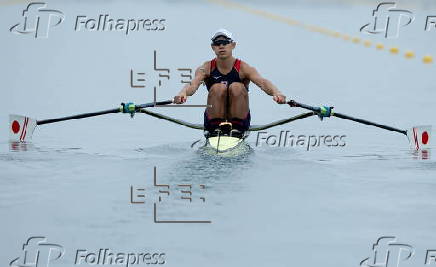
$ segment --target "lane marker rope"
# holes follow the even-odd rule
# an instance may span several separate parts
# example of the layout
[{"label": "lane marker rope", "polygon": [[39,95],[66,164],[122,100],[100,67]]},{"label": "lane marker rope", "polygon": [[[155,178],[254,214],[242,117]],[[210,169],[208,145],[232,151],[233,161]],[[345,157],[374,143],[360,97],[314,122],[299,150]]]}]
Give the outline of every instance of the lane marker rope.
[{"label": "lane marker rope", "polygon": [[[209,2],[223,6],[230,9],[236,9],[248,13],[270,19],[287,24],[291,26],[299,27],[305,30],[318,33],[336,38],[339,38],[345,41],[350,41],[355,44],[363,44],[363,46],[368,48],[372,46],[372,42],[368,40],[363,40],[359,37],[353,37],[347,34],[343,34],[337,31],[335,31],[322,27],[314,25],[306,24],[297,20],[268,12],[267,11],[255,9],[245,5],[226,0],[206,0]],[[422,63],[430,65],[433,61],[433,57],[430,55],[424,55],[422,58]],[[405,52],[404,57],[407,59],[411,59],[416,58],[416,53],[410,50]],[[399,54],[400,50],[398,47],[392,47],[387,50],[391,53],[389,54],[395,55]],[[385,46],[381,43],[377,43],[375,46],[376,50],[384,50]]]}]

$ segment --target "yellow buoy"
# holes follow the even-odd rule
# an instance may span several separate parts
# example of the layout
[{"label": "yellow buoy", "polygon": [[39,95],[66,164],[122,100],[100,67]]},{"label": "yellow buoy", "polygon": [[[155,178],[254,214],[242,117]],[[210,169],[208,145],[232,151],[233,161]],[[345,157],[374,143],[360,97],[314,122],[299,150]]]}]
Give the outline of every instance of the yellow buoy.
[{"label": "yellow buoy", "polygon": [[384,49],[384,45],[380,43],[376,45],[376,49],[380,50]]},{"label": "yellow buoy", "polygon": [[404,55],[405,57],[409,59],[415,57],[415,55],[413,51],[406,51]]},{"label": "yellow buoy", "polygon": [[366,47],[370,47],[371,45],[371,41],[366,40],[365,42],[364,40],[364,46]]},{"label": "yellow buoy", "polygon": [[362,40],[359,39],[361,38],[356,37],[352,38],[352,42],[357,44],[358,43]]},{"label": "yellow buoy", "polygon": [[432,56],[428,55],[427,55],[423,57],[423,62],[427,64],[429,64],[433,62],[433,60]]},{"label": "yellow buoy", "polygon": [[390,52],[393,54],[398,54],[399,50],[397,47],[392,47],[391,49],[390,47]]},{"label": "yellow buoy", "polygon": [[345,40],[349,40],[350,38],[351,37],[347,35],[343,35],[343,39]]}]

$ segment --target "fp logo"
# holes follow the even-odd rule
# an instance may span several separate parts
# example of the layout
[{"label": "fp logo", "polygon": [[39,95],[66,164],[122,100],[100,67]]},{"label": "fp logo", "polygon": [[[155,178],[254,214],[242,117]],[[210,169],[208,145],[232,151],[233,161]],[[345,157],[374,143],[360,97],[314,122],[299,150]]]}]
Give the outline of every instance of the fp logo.
[{"label": "fp logo", "polygon": [[47,9],[47,4],[40,2],[35,2],[29,4],[22,14],[24,21],[15,25],[10,28],[10,31],[17,34],[34,34],[34,38],[48,38],[49,28],[54,27],[60,24],[64,19],[64,14],[60,11],[51,9]]},{"label": "fp logo", "polygon": [[414,252],[413,247],[407,244],[397,243],[397,238],[392,236],[387,236],[383,237],[380,237],[377,241],[373,246],[373,256],[365,259],[361,261],[360,266],[365,267],[399,267],[401,261],[405,261],[409,259],[413,256]]},{"label": "fp logo", "polygon": [[64,250],[62,246],[55,244],[51,244],[46,242],[48,238],[42,237],[30,237],[24,245],[23,243],[23,253],[22,257],[18,257],[10,262],[9,266],[14,267],[49,267],[49,263],[60,258],[64,255]]},{"label": "fp logo", "polygon": [[373,10],[373,15],[374,19],[373,23],[369,23],[361,27],[359,31],[364,32],[371,34],[378,34],[383,33],[385,38],[398,38],[399,34],[400,28],[408,25],[413,22],[414,18],[413,13],[407,10],[395,9],[396,5],[394,2],[385,2],[379,4],[375,10]]}]

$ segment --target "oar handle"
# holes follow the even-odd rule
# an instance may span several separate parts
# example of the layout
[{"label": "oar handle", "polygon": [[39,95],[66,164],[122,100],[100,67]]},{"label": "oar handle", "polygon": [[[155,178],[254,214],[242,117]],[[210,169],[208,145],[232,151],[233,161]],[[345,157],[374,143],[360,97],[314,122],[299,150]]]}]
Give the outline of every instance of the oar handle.
[{"label": "oar handle", "polygon": [[320,108],[319,107],[315,107],[300,103],[299,103],[294,100],[291,100],[286,103],[288,104],[292,107],[299,107],[316,112],[319,112],[320,110]]},{"label": "oar handle", "polygon": [[288,104],[292,107],[298,107],[306,109],[314,112],[318,114],[318,115],[321,120],[325,117],[330,117],[332,114],[333,116],[333,109],[334,107],[323,106],[319,107],[315,107],[308,105],[296,102],[295,100],[291,100],[286,103]]},{"label": "oar handle", "polygon": [[168,100],[164,101],[161,101],[149,103],[144,104],[136,105],[136,109],[138,110],[142,108],[152,107],[160,105],[165,105],[172,104],[173,102],[173,100]]}]

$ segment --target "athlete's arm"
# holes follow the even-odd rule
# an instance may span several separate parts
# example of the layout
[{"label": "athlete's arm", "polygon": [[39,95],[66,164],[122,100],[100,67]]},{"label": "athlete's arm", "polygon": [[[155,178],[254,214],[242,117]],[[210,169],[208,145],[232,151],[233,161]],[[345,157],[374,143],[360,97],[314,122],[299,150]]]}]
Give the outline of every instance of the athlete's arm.
[{"label": "athlete's arm", "polygon": [[179,92],[177,96],[174,97],[174,103],[179,104],[185,103],[187,99],[187,96],[191,96],[196,92],[203,81],[207,76],[206,71],[208,62],[205,62],[205,63],[196,69],[194,78],[191,82],[190,84],[185,85],[183,89]]},{"label": "athlete's arm", "polygon": [[244,62],[241,65],[241,70],[248,79],[254,83],[259,87],[267,94],[271,96],[273,96],[273,100],[280,104],[282,104],[286,103],[286,98],[271,81],[262,77],[255,68],[251,66]]}]

